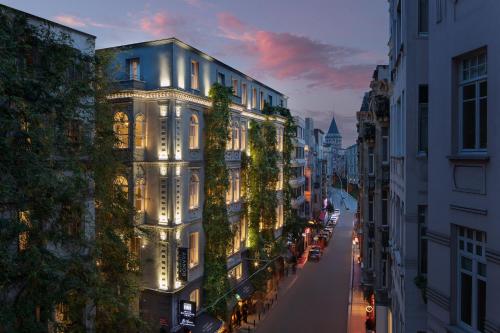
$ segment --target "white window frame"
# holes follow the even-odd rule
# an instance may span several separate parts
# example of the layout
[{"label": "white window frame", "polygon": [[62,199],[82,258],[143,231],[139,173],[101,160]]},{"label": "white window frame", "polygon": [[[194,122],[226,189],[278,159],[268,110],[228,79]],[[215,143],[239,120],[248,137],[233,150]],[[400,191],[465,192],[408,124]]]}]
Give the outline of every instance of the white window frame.
[{"label": "white window frame", "polygon": [[241,84],[242,86],[241,90],[242,94],[242,106],[243,104],[246,108],[247,107],[248,101],[248,87],[246,83],[243,83]]},{"label": "white window frame", "polygon": [[[488,139],[486,142],[486,148],[480,148],[480,102],[482,98],[488,100],[488,92],[485,97],[480,97],[480,84],[484,82],[488,83],[487,76],[488,59],[486,50],[483,52],[477,53],[472,56],[465,57],[460,60],[459,71],[458,75],[459,79],[458,89],[459,103],[459,137],[458,144],[460,153],[487,153]],[[474,83],[475,91],[475,148],[464,148],[463,145],[463,102],[464,104],[463,95],[463,88]],[[485,74],[472,77],[469,75],[468,79],[463,79],[464,67],[464,63],[466,60],[479,59],[483,54],[485,57]],[[475,69],[478,70],[478,64]],[[470,67],[469,70],[473,68],[474,67]]]},{"label": "white window frame", "polygon": [[192,150],[199,149],[199,121],[197,116],[193,114],[190,118],[189,133],[189,149]]},{"label": "white window frame", "polygon": [[[478,264],[485,264],[485,270],[487,270],[486,251],[486,238],[487,236],[485,232],[461,226],[457,226],[457,263],[457,311],[457,315],[459,326],[475,331],[478,330],[477,323],[478,316],[477,309],[478,292],[477,287],[477,281],[482,280],[487,284],[487,276],[481,276],[478,272]],[[461,314],[461,300],[462,292],[461,288],[462,278],[462,273],[470,275],[472,279],[472,289],[471,320],[472,326],[462,321]],[[462,268],[461,258],[465,258],[471,260],[472,271],[467,270]],[[482,233],[482,241],[477,241],[477,234]],[[481,255],[477,254],[477,245],[482,248]],[[468,245],[470,244],[472,248],[472,253],[468,251]],[[467,237],[470,230],[472,233],[472,238]],[[459,234],[461,229],[464,230],[464,235]],[[463,241],[463,249],[459,246]]]},{"label": "white window frame", "polygon": [[199,91],[199,62],[195,60],[191,60],[191,89]]},{"label": "white window frame", "polygon": [[[199,265],[199,232],[193,232],[189,234],[189,264],[189,268],[193,268]],[[194,243],[193,245],[193,241],[194,239]]]},{"label": "white window frame", "polygon": [[189,209],[191,210],[199,208],[199,202],[200,182],[198,172],[194,171],[193,171],[190,178],[189,189]]}]

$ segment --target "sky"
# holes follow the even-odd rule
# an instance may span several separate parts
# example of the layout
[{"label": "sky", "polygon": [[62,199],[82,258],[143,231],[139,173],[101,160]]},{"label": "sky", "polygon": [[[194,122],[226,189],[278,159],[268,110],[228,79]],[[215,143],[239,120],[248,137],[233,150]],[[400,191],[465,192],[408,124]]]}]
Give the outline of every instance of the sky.
[{"label": "sky", "polygon": [[356,142],[356,113],[360,107],[364,92],[368,90],[371,77],[376,64],[387,64],[388,18],[387,0],[146,0],[84,0],[2,0],[3,4],[74,28],[97,36],[96,47],[101,48],[171,37],[176,37],[229,65],[238,69],[288,96],[288,106],[294,115],[313,118],[315,127],[326,131],[334,115],[346,147]]}]

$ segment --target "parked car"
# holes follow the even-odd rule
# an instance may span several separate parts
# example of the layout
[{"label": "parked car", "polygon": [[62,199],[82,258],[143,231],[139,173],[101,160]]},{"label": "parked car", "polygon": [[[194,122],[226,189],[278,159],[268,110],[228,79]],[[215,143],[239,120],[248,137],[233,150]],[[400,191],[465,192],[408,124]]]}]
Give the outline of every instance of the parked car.
[{"label": "parked car", "polygon": [[320,260],[322,253],[321,255],[321,250],[320,246],[312,246],[309,251],[308,258],[309,260],[313,260],[318,261]]}]

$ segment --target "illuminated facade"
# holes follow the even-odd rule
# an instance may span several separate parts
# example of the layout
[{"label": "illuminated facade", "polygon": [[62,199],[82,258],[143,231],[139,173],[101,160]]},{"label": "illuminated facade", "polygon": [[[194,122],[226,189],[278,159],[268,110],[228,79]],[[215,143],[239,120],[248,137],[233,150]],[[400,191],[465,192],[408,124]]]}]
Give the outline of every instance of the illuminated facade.
[{"label": "illuminated facade", "polygon": [[[203,228],[204,178],[204,113],[211,104],[208,95],[210,87],[217,82],[233,88],[232,102],[230,106],[230,135],[226,148],[226,164],[229,171],[229,190],[226,196],[229,218],[235,236],[228,252],[227,267],[230,283],[234,285],[246,277],[248,272],[246,257],[248,226],[242,214],[241,154],[249,153],[248,131],[251,120],[261,121],[265,119],[261,112],[265,101],[274,106],[286,106],[286,96],[192,47],[176,39],[166,39],[111,48],[115,55],[114,64],[121,68],[113,75],[119,89],[110,96],[115,114],[120,113],[127,130],[122,130],[124,139],[119,148],[130,165],[130,174],[126,175],[128,181],[130,197],[134,202],[137,210],[136,223],[149,229],[153,236],[141,240],[142,291],[140,301],[140,310],[143,318],[157,328],[161,320],[173,332],[177,329],[178,301],[183,300],[195,300],[199,306],[203,301],[202,285],[204,270],[204,252],[205,240]],[[187,249],[187,277],[180,272],[179,249]],[[277,208],[278,218],[275,235],[281,236],[283,208],[281,203]],[[278,145],[281,150],[279,136],[283,131],[284,118],[273,117],[278,133]],[[283,186],[278,183],[278,194]]]},{"label": "illuminated facade", "polygon": [[305,207],[306,203],[305,190],[306,183],[305,172],[306,167],[305,150],[306,145],[304,137],[306,128],[304,119],[298,117],[294,117],[296,128],[296,135],[293,139],[293,143],[294,149],[292,153],[291,166],[291,170],[292,174],[289,181],[291,188],[291,201],[292,209],[295,209],[300,217],[305,217]]}]

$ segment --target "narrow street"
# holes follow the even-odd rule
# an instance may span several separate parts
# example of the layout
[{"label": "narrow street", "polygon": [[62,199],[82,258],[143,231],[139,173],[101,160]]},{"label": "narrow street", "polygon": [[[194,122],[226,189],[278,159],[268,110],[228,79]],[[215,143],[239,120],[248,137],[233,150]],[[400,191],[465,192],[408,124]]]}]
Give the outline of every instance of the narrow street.
[{"label": "narrow street", "polygon": [[[318,262],[307,262],[294,278],[295,280],[289,285],[288,289],[259,325],[256,332],[261,333],[272,333],[283,332],[296,333],[335,332],[343,333],[347,331],[347,325],[351,272],[351,255],[352,243],[351,236],[353,216],[353,209],[346,211],[342,205],[340,218],[329,244],[325,250],[322,259]],[[335,208],[339,207],[339,197],[333,200]]]}]

